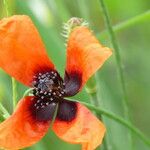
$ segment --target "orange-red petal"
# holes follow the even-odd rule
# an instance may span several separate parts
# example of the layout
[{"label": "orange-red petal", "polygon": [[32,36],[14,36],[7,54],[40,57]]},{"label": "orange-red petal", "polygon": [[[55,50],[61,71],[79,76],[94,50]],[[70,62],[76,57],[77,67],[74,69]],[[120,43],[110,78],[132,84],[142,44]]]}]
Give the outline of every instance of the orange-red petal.
[{"label": "orange-red petal", "polygon": [[67,123],[67,122],[56,120],[54,124],[53,125],[53,129],[57,136],[63,140],[70,143],[78,144],[82,144],[82,150],[94,150],[97,146],[101,144],[103,137],[104,137],[105,129],[104,125],[90,112],[86,107],[78,103],[77,104],[77,113],[76,118],[72,121]]},{"label": "orange-red petal", "polygon": [[[101,44],[87,27],[83,26],[79,26],[81,27],[76,27],[71,33],[69,37],[67,48],[67,62],[66,71],[68,75],[68,76],[72,76],[72,74],[77,74],[75,75],[81,76],[82,84],[81,82],[80,88],[84,85],[89,78],[99,69],[112,53],[110,49],[101,45]],[[79,77],[76,78],[79,79]]]},{"label": "orange-red petal", "polygon": [[54,69],[54,66],[47,56],[44,46],[37,30],[29,17],[24,15],[17,15],[9,18],[5,18],[0,21],[0,67],[6,71],[9,74],[14,77],[18,80],[26,85],[31,86],[32,79],[35,72],[37,72],[37,69],[42,70],[42,68]]},{"label": "orange-red petal", "polygon": [[15,112],[7,119],[4,122],[0,123],[0,148],[8,149],[12,150],[17,149],[21,149],[25,147],[30,146],[38,141],[44,136],[47,131],[49,127],[49,122],[37,122],[33,119],[30,107],[32,104],[32,97],[26,97],[19,102]]}]

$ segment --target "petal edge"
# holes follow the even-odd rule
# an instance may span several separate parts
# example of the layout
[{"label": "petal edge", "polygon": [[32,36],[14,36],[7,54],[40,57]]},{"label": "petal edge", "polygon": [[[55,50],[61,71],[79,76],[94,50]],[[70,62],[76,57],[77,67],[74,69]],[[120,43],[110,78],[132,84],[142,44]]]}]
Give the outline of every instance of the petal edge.
[{"label": "petal edge", "polygon": [[77,104],[77,109],[78,107],[77,116],[72,122],[67,122],[56,120],[53,126],[53,129],[57,136],[63,140],[70,143],[75,144],[82,144],[82,150],[94,150],[97,146],[101,144],[105,131],[105,127],[90,111],[84,106],[78,103]]},{"label": "petal edge", "polygon": [[101,44],[87,27],[83,26],[79,26],[81,27],[76,27],[71,33],[68,41],[67,50],[67,60],[66,71],[68,76],[72,76],[71,75],[74,71],[75,73],[81,75],[82,81],[81,85],[79,85],[79,89],[77,90],[81,89],[88,79],[97,71],[110,56],[112,53],[111,49],[110,49],[107,47],[102,46]]},{"label": "petal edge", "polygon": [[34,121],[30,112],[29,107],[32,103],[32,97],[26,97],[19,102],[15,112],[7,119],[4,122],[0,123],[0,148],[9,149],[9,150],[20,149],[30,146],[38,141],[44,136],[47,131],[49,127],[49,122],[34,122]]},{"label": "petal edge", "polygon": [[16,15],[11,17],[2,19],[0,22],[0,67],[5,70],[8,74],[14,77],[18,80],[26,85],[31,86],[31,83],[34,75],[38,68],[40,69],[45,68],[54,69],[54,65],[53,64],[49,59],[46,53],[45,48],[43,44],[39,34],[36,28],[29,17],[24,15]]}]

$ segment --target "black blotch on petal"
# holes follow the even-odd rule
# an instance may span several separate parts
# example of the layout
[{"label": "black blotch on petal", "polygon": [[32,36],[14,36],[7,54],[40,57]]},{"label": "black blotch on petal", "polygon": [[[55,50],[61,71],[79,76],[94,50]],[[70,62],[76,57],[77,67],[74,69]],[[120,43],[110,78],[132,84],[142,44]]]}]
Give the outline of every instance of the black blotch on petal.
[{"label": "black blotch on petal", "polygon": [[73,120],[74,119],[75,119],[77,111],[77,104],[74,102],[69,101],[65,100],[64,100],[60,102],[59,105],[57,115],[57,119],[61,121],[65,121],[69,122]]},{"label": "black blotch on petal", "polygon": [[56,102],[52,102],[47,106],[46,106],[43,108],[35,109],[34,107],[34,119],[35,117],[36,121],[41,121],[39,122],[43,121],[46,122],[44,121],[48,121],[52,120],[55,112],[57,103]]},{"label": "black blotch on petal", "polygon": [[67,73],[66,71],[65,76],[65,81],[64,79],[65,85],[65,96],[68,97],[66,96],[70,97],[68,96],[73,96],[78,93],[82,83],[82,74],[78,72]]}]

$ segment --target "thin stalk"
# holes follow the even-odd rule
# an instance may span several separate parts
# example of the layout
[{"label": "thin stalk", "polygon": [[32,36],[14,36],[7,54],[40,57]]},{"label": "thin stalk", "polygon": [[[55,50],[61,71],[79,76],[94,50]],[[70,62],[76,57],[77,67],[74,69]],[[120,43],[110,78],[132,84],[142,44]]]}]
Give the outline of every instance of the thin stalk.
[{"label": "thin stalk", "polygon": [[12,87],[13,101],[13,111],[15,109],[17,102],[17,84],[14,78],[12,76]]},{"label": "thin stalk", "polygon": [[23,95],[23,98],[30,94],[33,90],[33,88],[30,88],[26,90]]},{"label": "thin stalk", "polygon": [[[16,89],[17,85],[15,80],[12,76],[12,91],[13,95],[12,93],[13,97],[13,110],[14,110],[17,103],[17,89],[16,91],[17,87]],[[10,14],[9,10],[8,1],[7,0],[3,0],[4,6],[6,10],[6,12],[7,18]]]},{"label": "thin stalk", "polygon": [[72,99],[67,98],[68,100],[80,103],[86,106],[90,109],[96,112],[101,115],[103,115],[119,123],[124,126],[130,130],[138,137],[147,145],[150,147],[150,139],[144,135],[141,131],[129,122],[120,117],[115,114],[103,109],[99,108],[98,108],[95,106],[88,103]]},{"label": "thin stalk", "polygon": [[[104,2],[104,0],[99,0],[99,2],[100,2],[103,15],[105,22],[109,35],[110,38],[114,49],[114,51],[117,67],[119,78],[121,85],[122,92],[123,98],[123,99],[124,115],[127,120],[130,120],[129,112],[128,107],[127,94],[125,85],[125,81],[123,73],[123,69],[122,65],[121,58],[119,50],[119,45],[118,45],[116,37],[112,27],[111,23],[107,10],[106,6]],[[129,131],[128,137],[130,141],[132,147],[132,136],[130,132]]]},{"label": "thin stalk", "polygon": [[50,125],[50,129],[52,129],[54,123],[57,115],[58,111],[59,104],[57,102],[54,114]]},{"label": "thin stalk", "polygon": [[[150,20],[150,11],[147,11],[143,13],[132,18],[117,24],[117,25],[112,26],[113,30],[115,33],[126,29],[133,26],[137,24],[145,21]],[[97,34],[98,37],[104,38],[108,33],[108,32],[109,31],[106,30],[102,31],[103,32]]]},{"label": "thin stalk", "polygon": [[[6,119],[10,116],[10,115],[4,106],[0,103],[0,110],[2,113],[3,118]],[[9,11],[8,6],[7,0],[3,0],[3,2],[6,12],[6,16],[9,16],[9,12],[8,9]]]},{"label": "thin stalk", "polygon": [[0,110],[2,113],[3,118],[6,119],[7,119],[10,115],[4,106],[0,103]]},{"label": "thin stalk", "polygon": [[3,0],[4,6],[6,11],[6,15],[7,17],[10,16],[8,3],[7,0]]},{"label": "thin stalk", "polygon": [[114,32],[111,25],[109,17],[105,4],[103,0],[99,0],[101,5],[102,10],[105,21],[105,23],[107,27],[109,34],[114,50],[116,60],[117,64],[118,74],[119,72],[119,78],[121,83],[122,93],[123,91],[123,95],[124,99],[123,97],[124,109],[126,118],[129,118],[128,115],[129,114],[128,111],[127,97],[125,85],[125,81],[124,79],[122,66],[120,52],[119,53],[119,48],[116,37],[115,36]]}]

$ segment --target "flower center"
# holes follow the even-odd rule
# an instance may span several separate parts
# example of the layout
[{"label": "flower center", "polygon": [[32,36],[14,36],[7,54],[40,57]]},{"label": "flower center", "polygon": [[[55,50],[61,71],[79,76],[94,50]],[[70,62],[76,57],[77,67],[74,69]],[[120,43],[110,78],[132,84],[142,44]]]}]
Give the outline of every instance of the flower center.
[{"label": "flower center", "polygon": [[33,90],[33,94],[36,98],[37,99],[35,104],[33,105],[37,108],[35,109],[45,108],[43,107],[47,106],[53,102],[58,102],[62,100],[65,93],[65,84],[59,74],[55,71],[51,71],[49,72],[43,73],[39,73],[35,76],[34,77],[33,85],[34,89]]},{"label": "flower center", "polygon": [[66,86],[63,80],[60,76],[57,71],[47,71],[49,72],[44,72],[38,73],[35,77],[34,75],[33,86],[33,93],[34,97],[33,99],[33,103],[31,107],[31,111],[33,115],[34,118],[38,121],[49,121],[53,119],[55,111],[56,111],[56,106],[58,106],[57,114],[56,118],[62,121],[71,121],[75,118],[77,110],[77,106],[75,102],[71,102],[64,99],[65,96],[66,98],[66,93],[65,86]]}]

